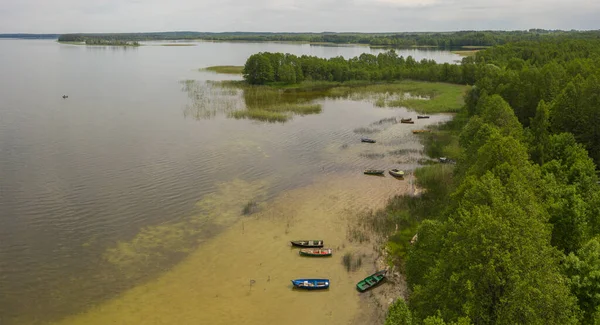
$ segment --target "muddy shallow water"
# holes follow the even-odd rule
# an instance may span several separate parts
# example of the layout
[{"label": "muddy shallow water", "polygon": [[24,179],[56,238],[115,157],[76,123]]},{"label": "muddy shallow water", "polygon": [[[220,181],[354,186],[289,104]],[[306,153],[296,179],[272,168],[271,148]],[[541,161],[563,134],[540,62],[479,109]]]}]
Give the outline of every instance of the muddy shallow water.
[{"label": "muddy shallow water", "polygon": [[[57,324],[308,324],[347,324],[352,322],[360,311],[360,295],[355,288],[356,281],[375,271],[375,266],[367,261],[373,260],[371,243],[356,244],[348,236],[348,227],[363,210],[380,208],[391,195],[411,192],[411,179],[401,181],[390,177],[369,177],[354,173],[336,173],[319,179],[307,186],[283,192],[272,201],[261,207],[261,211],[239,220],[222,233],[204,243],[183,261],[158,278],[128,291],[107,303],[101,304],[82,314],[67,319]],[[323,238],[326,246],[335,249],[332,258],[308,258],[299,256],[298,250],[289,246],[289,239]],[[293,289],[289,280],[302,277],[323,277],[331,279],[330,290],[307,292]],[[356,271],[348,272],[342,262],[342,256],[348,252],[364,255],[365,263]]]},{"label": "muddy shallow water", "polygon": [[[400,168],[409,171],[416,166],[422,146],[410,131],[450,119],[443,114],[413,125],[392,124],[389,120],[417,114],[402,108],[378,108],[370,100],[314,99],[323,108],[319,114],[295,116],[284,124],[230,118],[217,110],[199,111],[181,84],[191,80],[198,83],[233,78],[197,70],[206,66],[224,64],[241,65],[249,54],[261,51],[276,51],[332,57],[382,51],[363,47],[323,47],[299,44],[203,43],[187,47],[144,46],[137,48],[89,47],[28,40],[1,40],[0,120],[0,325],[42,324],[64,320],[83,324],[110,320],[120,324],[189,321],[195,323],[239,322],[269,324],[278,319],[293,321],[332,318],[342,323],[352,318],[358,303],[353,282],[371,271],[367,266],[349,275],[341,266],[341,255],[354,246],[345,239],[346,218],[367,207],[376,207],[410,182],[398,182],[388,176],[382,178],[362,177],[363,168]],[[289,239],[321,237],[337,251],[335,257],[321,261],[301,259],[287,245]],[[290,278],[320,275],[332,278],[332,289],[321,294],[290,291]],[[455,56],[446,52],[413,50],[398,54],[450,62]],[[359,143],[364,134],[378,139],[375,145]],[[211,107],[214,97],[202,97],[201,102]],[[246,216],[243,212],[247,205],[256,213]],[[322,305],[315,309],[313,299]]]}]

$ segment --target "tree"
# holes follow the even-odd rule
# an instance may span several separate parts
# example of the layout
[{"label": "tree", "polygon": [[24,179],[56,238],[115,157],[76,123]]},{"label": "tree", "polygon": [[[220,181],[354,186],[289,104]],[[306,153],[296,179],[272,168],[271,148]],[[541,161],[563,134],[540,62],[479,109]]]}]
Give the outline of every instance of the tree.
[{"label": "tree", "polygon": [[279,81],[289,84],[293,84],[296,83],[296,73],[294,67],[293,67],[289,64],[283,64],[279,70]]},{"label": "tree", "polygon": [[385,325],[413,325],[412,317],[411,313],[408,307],[402,298],[399,298],[389,307],[387,317],[386,315]]},{"label": "tree", "polygon": [[537,108],[535,117],[531,120],[530,125],[531,136],[530,143],[530,152],[532,160],[540,165],[544,165],[544,156],[549,140],[549,129],[550,125],[549,116],[549,106],[543,99],[539,104]]},{"label": "tree", "polygon": [[550,229],[544,224],[545,214],[535,196],[525,195],[525,199],[519,199],[519,193],[527,187],[527,181],[515,173],[506,184],[488,172],[479,179],[471,176],[462,187],[462,194],[455,198],[460,201],[459,207],[448,220],[441,251],[434,267],[426,273],[424,284],[416,286],[410,300],[414,318],[422,319],[440,312],[441,317],[448,321],[456,321],[461,317],[468,317],[476,324],[576,324],[575,299],[570,295],[565,279],[560,273],[558,267],[559,253],[549,245]]},{"label": "tree", "polygon": [[582,324],[587,324],[594,325],[600,315],[599,311],[600,303],[600,242],[599,238],[593,238],[575,253],[570,253],[565,259],[563,267],[569,280],[568,282],[571,290],[578,299],[578,304],[583,314]]},{"label": "tree", "polygon": [[259,53],[253,55],[249,57],[245,64],[243,72],[243,76],[245,80],[251,84],[263,84],[275,81],[274,69],[270,61],[267,56],[263,53]]}]

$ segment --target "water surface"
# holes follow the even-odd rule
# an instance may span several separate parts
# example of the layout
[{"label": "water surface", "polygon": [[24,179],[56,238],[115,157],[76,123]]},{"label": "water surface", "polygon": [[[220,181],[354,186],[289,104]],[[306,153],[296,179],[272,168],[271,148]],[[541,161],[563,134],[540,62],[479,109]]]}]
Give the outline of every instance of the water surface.
[{"label": "water surface", "polygon": [[[378,120],[412,114],[403,109],[376,108],[370,102],[326,99],[316,101],[324,107],[321,114],[295,117],[284,125],[231,119],[221,113],[204,120],[189,114],[190,99],[180,83],[184,80],[207,81],[233,78],[197,70],[210,65],[242,65],[248,55],[261,51],[277,51],[326,57],[359,55],[364,52],[377,53],[382,50],[359,46],[332,47],[303,44],[198,42],[190,47],[165,47],[153,42],[138,48],[93,47],[60,44],[42,40],[0,40],[0,200],[0,324],[34,324],[57,320],[92,308],[134,287],[169,273],[176,264],[192,254],[199,254],[196,249],[239,222],[243,206],[250,201],[266,204],[283,193],[307,186],[325,175],[350,172],[359,173],[362,168],[414,167],[416,156],[393,154],[398,147],[418,150],[420,146],[409,130],[423,126],[403,126],[387,123],[370,125]],[[448,52],[409,50],[398,53],[450,63],[460,57]],[[357,143],[359,128],[376,128],[379,144],[370,147]],[[435,123],[449,118],[440,115],[422,123]]]}]

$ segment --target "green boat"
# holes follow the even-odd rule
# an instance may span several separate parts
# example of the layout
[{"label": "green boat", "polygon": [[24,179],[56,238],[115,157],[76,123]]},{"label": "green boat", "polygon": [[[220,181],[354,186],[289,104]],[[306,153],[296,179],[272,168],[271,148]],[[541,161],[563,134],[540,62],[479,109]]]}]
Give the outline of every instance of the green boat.
[{"label": "green boat", "polygon": [[332,249],[328,248],[318,248],[316,249],[302,249],[298,252],[301,256],[320,257],[328,257],[332,255]]},{"label": "green boat", "polygon": [[404,171],[397,169],[391,169],[389,172],[389,174],[395,177],[401,178],[404,177]]},{"label": "green boat", "polygon": [[369,175],[383,175],[385,171],[383,170],[368,169],[364,171],[364,174]]},{"label": "green boat", "polygon": [[387,270],[383,270],[375,273],[369,276],[357,283],[357,287],[358,291],[363,292],[368,290],[369,289],[374,287],[380,283],[385,279]]}]

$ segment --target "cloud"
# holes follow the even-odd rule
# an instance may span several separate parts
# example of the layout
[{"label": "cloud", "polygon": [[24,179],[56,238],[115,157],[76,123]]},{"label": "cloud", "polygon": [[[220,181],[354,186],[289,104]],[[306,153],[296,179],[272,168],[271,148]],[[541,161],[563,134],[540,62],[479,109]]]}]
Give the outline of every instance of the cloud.
[{"label": "cloud", "polygon": [[48,33],[81,32],[133,32],[179,30],[212,31],[286,31],[295,32],[346,31],[369,32],[410,31],[435,31],[477,29],[506,29],[510,30],[536,28],[559,29],[600,29],[597,18],[600,14],[600,2],[593,0],[574,0],[567,2],[560,0],[384,0],[168,0],[1,0],[0,19],[0,33],[19,32]]}]

